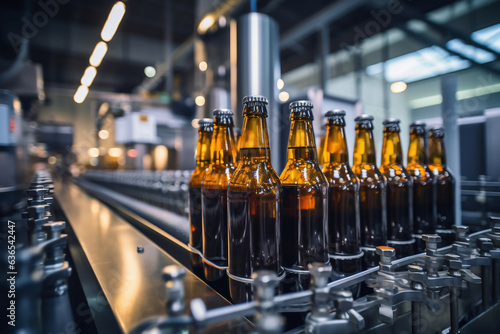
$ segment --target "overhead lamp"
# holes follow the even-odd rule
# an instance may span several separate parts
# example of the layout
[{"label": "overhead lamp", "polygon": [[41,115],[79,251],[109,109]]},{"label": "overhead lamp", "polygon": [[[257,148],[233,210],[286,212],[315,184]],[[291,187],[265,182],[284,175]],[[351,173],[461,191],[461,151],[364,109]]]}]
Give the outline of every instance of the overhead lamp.
[{"label": "overhead lamp", "polygon": [[122,149],[117,147],[113,147],[108,150],[108,154],[110,157],[114,157],[116,158],[121,156],[122,154]]},{"label": "overhead lamp", "polygon": [[277,82],[277,87],[279,90],[283,89],[284,85],[284,83],[283,79],[278,79]]},{"label": "overhead lamp", "polygon": [[156,74],[156,69],[152,66],[147,66],[146,68],[145,66],[144,72],[146,76],[150,78],[155,76]]},{"label": "overhead lamp", "polygon": [[197,30],[199,34],[204,34],[212,27],[215,22],[214,18],[212,14],[207,14],[200,22]]},{"label": "overhead lamp", "polygon": [[399,93],[403,92],[407,89],[407,85],[406,83],[402,81],[398,81],[391,84],[390,88],[393,93]]},{"label": "overhead lamp", "polygon": [[95,158],[99,156],[100,153],[99,148],[95,147],[91,147],[93,148],[89,148],[87,152],[88,154],[91,158]]},{"label": "overhead lamp", "polygon": [[109,42],[113,37],[124,15],[126,8],[123,2],[119,1],[113,6],[105,23],[101,33],[101,37],[104,41]]},{"label": "overhead lamp", "polygon": [[206,61],[202,61],[199,63],[199,67],[200,71],[206,71],[208,67],[207,63]]},{"label": "overhead lamp", "polygon": [[109,138],[109,132],[106,130],[100,130],[98,133],[99,138],[105,140],[105,139]]},{"label": "overhead lamp", "polygon": [[279,93],[279,99],[281,102],[285,102],[288,101],[289,97],[289,93],[285,91],[283,91]]},{"label": "overhead lamp", "polygon": [[82,103],[85,99],[89,91],[88,87],[83,85],[80,85],[75,93],[74,97],[74,101],[77,103]]},{"label": "overhead lamp", "polygon": [[88,66],[90,67],[87,67],[81,79],[81,84],[88,87],[91,85],[96,75],[97,71],[95,67],[92,66]]},{"label": "overhead lamp", "polygon": [[91,66],[97,67],[99,66],[108,49],[106,43],[102,41],[101,41],[96,44],[96,45],[90,57],[89,61]]}]

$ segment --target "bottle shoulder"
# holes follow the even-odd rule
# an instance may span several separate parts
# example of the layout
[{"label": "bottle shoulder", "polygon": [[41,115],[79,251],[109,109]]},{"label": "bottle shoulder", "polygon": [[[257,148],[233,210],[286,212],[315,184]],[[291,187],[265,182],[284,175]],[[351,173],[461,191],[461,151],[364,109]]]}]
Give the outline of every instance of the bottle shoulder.
[{"label": "bottle shoulder", "polygon": [[238,192],[238,191],[261,190],[264,192],[271,191],[272,189],[280,191],[281,189],[281,184],[278,176],[270,163],[266,162],[247,164],[240,162],[232,175],[229,185],[229,191],[233,191]]},{"label": "bottle shoulder", "polygon": [[189,183],[189,187],[201,187],[201,185],[206,175],[206,172],[208,168],[202,167],[197,166],[193,172],[190,179]]},{"label": "bottle shoulder", "polygon": [[283,186],[296,185],[300,184],[304,185],[319,186],[326,186],[327,182],[325,177],[322,172],[317,162],[314,161],[299,160],[295,161],[288,161],[285,167],[280,176],[280,181]]},{"label": "bottle shoulder", "polygon": [[431,171],[428,167],[427,165],[417,164],[408,164],[406,168],[406,169],[411,177],[412,177],[414,181],[426,181],[431,180],[433,179],[433,175]]},{"label": "bottle shoulder", "polygon": [[340,163],[342,164],[332,163],[323,166],[323,173],[327,181],[330,185],[335,184],[359,184],[359,180],[356,175],[348,164]]},{"label": "bottle shoulder", "polygon": [[211,164],[207,172],[202,184],[203,188],[227,188],[231,178],[235,170],[235,167],[231,165],[226,166],[222,165]]},{"label": "bottle shoulder", "polygon": [[406,183],[412,183],[412,178],[404,166],[399,164],[392,164],[388,165],[381,165],[380,167],[380,171],[385,177],[387,181],[387,182]]},{"label": "bottle shoulder", "polygon": [[429,168],[431,172],[437,180],[449,179],[453,180],[454,179],[454,175],[453,174],[446,165],[438,164],[429,164]]}]

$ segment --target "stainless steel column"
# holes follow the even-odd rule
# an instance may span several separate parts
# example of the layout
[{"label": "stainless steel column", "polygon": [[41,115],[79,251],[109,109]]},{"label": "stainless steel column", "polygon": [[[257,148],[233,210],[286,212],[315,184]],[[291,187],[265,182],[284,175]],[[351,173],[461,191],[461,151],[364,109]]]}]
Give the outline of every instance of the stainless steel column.
[{"label": "stainless steel column", "polygon": [[277,81],[281,76],[279,53],[279,29],[277,23],[269,16],[259,13],[250,13],[240,17],[237,22],[236,29],[236,97],[237,101],[232,103],[238,107],[235,109],[237,121],[241,121],[241,102],[243,97],[249,95],[261,95],[267,97],[269,101],[268,109],[269,113],[268,125],[270,138],[272,162],[274,167],[279,174],[282,168],[282,164],[279,160],[279,154],[282,144],[279,139],[279,130],[282,125],[278,108],[278,94]]},{"label": "stainless steel column", "polygon": [[446,156],[447,164],[451,170],[455,178],[455,225],[461,225],[461,188],[460,151],[460,136],[458,122],[458,115],[456,95],[457,89],[457,79],[455,75],[447,75],[442,78],[441,82],[442,104],[442,112],[443,124],[445,132],[445,138]]}]

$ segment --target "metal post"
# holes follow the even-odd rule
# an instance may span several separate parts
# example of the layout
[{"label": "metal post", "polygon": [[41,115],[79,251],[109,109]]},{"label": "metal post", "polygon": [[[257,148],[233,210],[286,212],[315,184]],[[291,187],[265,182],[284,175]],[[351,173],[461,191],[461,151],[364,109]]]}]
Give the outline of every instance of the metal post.
[{"label": "metal post", "polygon": [[268,108],[269,116],[268,124],[269,130],[271,149],[272,162],[273,166],[278,172],[281,171],[282,165],[279,158],[281,149],[280,140],[281,123],[278,108],[278,103],[277,99],[278,95],[277,81],[281,76],[279,53],[279,29],[277,24],[273,19],[266,15],[259,13],[250,13],[240,17],[237,22],[236,58],[237,66],[237,100],[238,110],[241,110],[241,101],[244,96],[251,95],[262,95],[268,98],[269,104]]},{"label": "metal post", "polygon": [[441,81],[442,101],[442,112],[443,124],[445,132],[445,142],[447,163],[455,177],[455,225],[461,225],[461,183],[460,179],[461,175],[460,164],[460,155],[458,117],[456,94],[457,90],[457,77],[454,75],[448,75],[443,77]]}]

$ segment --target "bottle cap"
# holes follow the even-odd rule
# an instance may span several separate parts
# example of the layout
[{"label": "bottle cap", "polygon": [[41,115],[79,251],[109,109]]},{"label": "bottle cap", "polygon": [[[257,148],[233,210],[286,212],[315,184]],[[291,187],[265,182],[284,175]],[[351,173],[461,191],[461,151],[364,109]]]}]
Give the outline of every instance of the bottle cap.
[{"label": "bottle cap", "polygon": [[372,122],[374,119],[375,118],[371,115],[363,114],[359,116],[358,115],[355,119],[355,122],[359,123],[366,122]]},{"label": "bottle cap", "polygon": [[400,123],[400,120],[396,118],[389,118],[383,121],[383,125],[396,125]]},{"label": "bottle cap", "polygon": [[248,103],[256,102],[263,103],[267,105],[268,104],[268,100],[266,97],[262,96],[245,96],[242,101],[243,105],[247,104]]},{"label": "bottle cap", "polygon": [[326,118],[333,117],[343,117],[347,114],[346,113],[344,110],[340,109],[334,109],[325,112],[324,115]]},{"label": "bottle cap", "polygon": [[410,129],[420,128],[424,128],[425,130],[426,124],[426,123],[422,121],[418,120],[417,121],[413,121],[410,125]]},{"label": "bottle cap", "polygon": [[209,125],[213,125],[213,119],[209,118],[203,118],[198,121],[198,124],[200,127]]},{"label": "bottle cap", "polygon": [[432,127],[430,130],[430,135],[431,137],[442,138],[444,137],[444,129],[441,127]]},{"label": "bottle cap", "polygon": [[289,108],[292,109],[300,107],[305,107],[312,108],[313,106],[312,102],[307,100],[299,100],[301,101],[296,101],[292,102],[289,104]]},{"label": "bottle cap", "polygon": [[214,109],[213,111],[213,115],[216,116],[233,116],[234,114],[234,112],[232,110],[228,109]]}]

